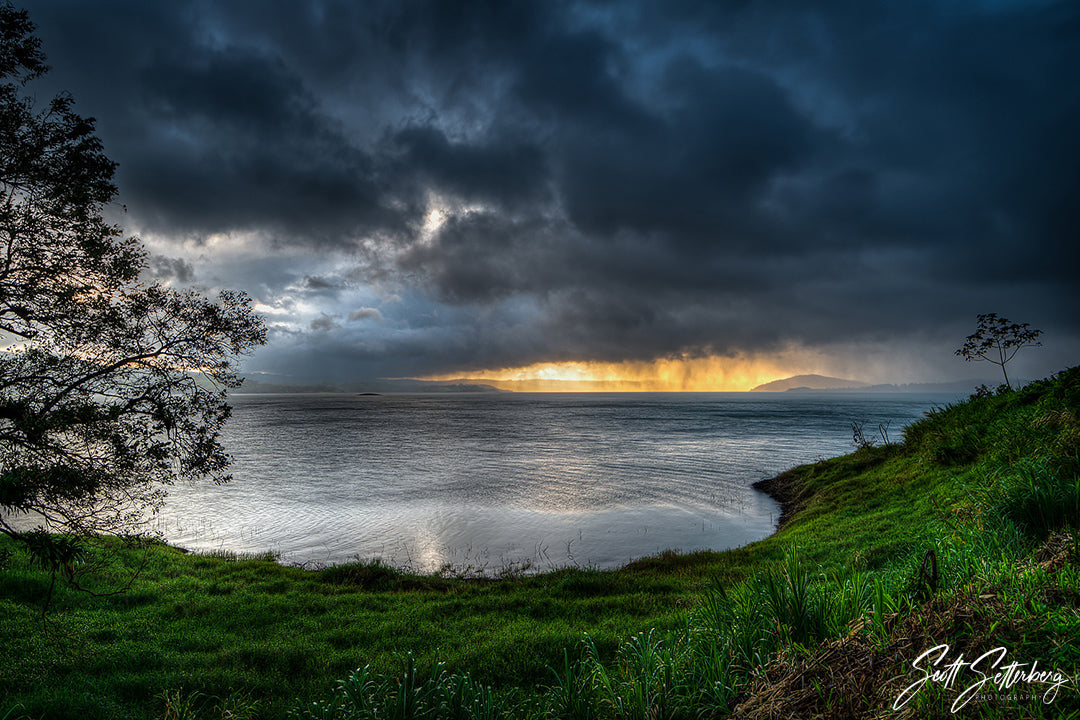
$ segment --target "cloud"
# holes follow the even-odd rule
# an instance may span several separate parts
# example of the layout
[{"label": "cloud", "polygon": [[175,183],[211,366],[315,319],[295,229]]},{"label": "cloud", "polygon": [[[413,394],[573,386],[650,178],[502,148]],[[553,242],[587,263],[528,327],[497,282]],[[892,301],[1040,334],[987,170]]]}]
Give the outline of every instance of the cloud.
[{"label": "cloud", "polygon": [[[292,307],[297,344],[270,348],[258,358],[283,372],[312,368],[311,356],[350,374],[514,366],[549,360],[601,361],[778,350],[789,346],[893,348],[899,365],[966,332],[976,313],[994,311],[1042,327],[1075,348],[1080,331],[1077,243],[1080,143],[1073,127],[1080,112],[1080,11],[1074,3],[731,3],[633,2],[293,3],[140,3],[124,0],[102,7],[73,2],[29,3],[54,69],[46,87],[70,89],[80,110],[97,116],[108,154],[120,162],[118,181],[132,224],[174,241],[166,257],[200,248],[179,266],[155,260],[154,273],[240,283],[268,307]],[[267,237],[268,241],[225,264],[207,237]]]},{"label": "cloud", "polygon": [[387,322],[380,310],[376,308],[363,307],[356,310],[351,311],[348,316],[349,322],[355,322],[367,320],[373,320],[381,324]]},{"label": "cloud", "polygon": [[529,204],[547,201],[547,175],[546,158],[539,148],[524,142],[505,144],[498,140],[488,144],[476,144],[464,142],[451,142],[443,132],[431,126],[415,126],[406,128],[395,135],[393,142],[400,154],[396,159],[398,169],[409,181],[427,190],[469,202],[491,205],[510,210],[526,209]]},{"label": "cloud", "polygon": [[306,276],[303,282],[305,287],[310,289],[319,290],[331,289],[335,287],[334,283],[318,276]]},{"label": "cloud", "polygon": [[176,281],[183,284],[191,284],[195,278],[194,269],[190,262],[182,258],[178,258],[159,256],[149,256],[148,261],[148,267],[150,275],[156,281],[165,282]]},{"label": "cloud", "polygon": [[318,317],[310,322],[310,330],[317,332],[326,332],[340,328],[340,325],[331,317],[325,314],[322,314]]}]

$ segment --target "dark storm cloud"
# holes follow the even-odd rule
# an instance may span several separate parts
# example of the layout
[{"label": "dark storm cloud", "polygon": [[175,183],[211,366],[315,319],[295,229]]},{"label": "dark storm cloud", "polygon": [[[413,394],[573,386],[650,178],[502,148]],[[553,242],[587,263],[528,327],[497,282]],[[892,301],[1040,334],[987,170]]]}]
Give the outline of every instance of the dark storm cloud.
[{"label": "dark storm cloud", "polygon": [[306,276],[303,281],[304,287],[314,290],[320,290],[331,289],[337,287],[334,283],[321,277],[315,276]]},{"label": "dark storm cloud", "polygon": [[148,260],[148,268],[153,279],[159,281],[166,281],[175,280],[181,283],[192,283],[195,279],[195,274],[192,265],[187,261],[181,258],[177,258],[158,256],[151,256]]},{"label": "dark storm cloud", "polygon": [[374,229],[394,230],[401,220],[381,204],[372,158],[345,137],[339,123],[325,114],[304,83],[271,49],[218,43],[193,5],[118,3],[109,8],[78,3],[59,3],[29,10],[44,34],[50,63],[57,68],[49,82],[76,92],[79,108],[99,117],[99,128],[110,154],[120,162],[119,185],[133,218],[154,230],[204,234],[237,230],[258,230],[308,241],[340,240],[344,233]]},{"label": "dark storm cloud", "polygon": [[229,51],[208,54],[200,65],[164,60],[152,63],[141,72],[142,101],[149,133],[143,152],[129,163],[134,202],[156,210],[169,225],[182,227],[192,221],[202,230],[254,228],[277,221],[287,231],[305,235],[305,229],[335,227],[346,230],[392,220],[379,206],[371,159],[346,141],[296,79],[278,61],[245,52]]},{"label": "dark storm cloud", "polygon": [[393,142],[402,151],[397,160],[406,178],[425,187],[468,201],[492,204],[505,209],[515,209],[545,201],[546,179],[545,157],[537,147],[522,143],[512,145],[453,143],[439,130],[429,127],[409,127],[396,134]]},{"label": "dark storm cloud", "polygon": [[[646,126],[638,122],[607,128],[600,135],[608,146],[590,146],[598,137],[591,135],[575,138],[578,144],[567,153],[567,178],[573,203],[571,214],[585,230],[609,231],[618,228],[675,232],[688,228],[695,236],[706,230],[717,231],[716,222],[733,209],[744,209],[748,200],[757,196],[772,177],[783,171],[795,169],[810,152],[814,130],[809,120],[798,113],[777,83],[761,73],[737,68],[705,69],[698,60],[684,57],[671,61],[663,75],[656,121]],[[692,218],[683,214],[693,208]]]},{"label": "dark storm cloud", "polygon": [[[605,3],[571,2],[276,2],[212,4],[192,0],[181,3],[31,3],[54,70],[49,82],[74,92],[81,110],[96,115],[108,152],[119,161],[122,197],[140,224],[162,233],[262,232],[283,246],[314,247],[325,255],[365,248],[352,282],[402,283],[455,313],[408,318],[409,335],[361,345],[334,336],[343,367],[352,347],[368,368],[399,352],[413,372],[556,359],[614,359],[863,340],[954,337],[978,312],[999,311],[1075,339],[1077,332],[1080,193],[1080,7],[1068,2]],[[310,291],[337,293],[320,269],[295,269]],[[334,328],[330,313],[307,321],[312,331]]]}]

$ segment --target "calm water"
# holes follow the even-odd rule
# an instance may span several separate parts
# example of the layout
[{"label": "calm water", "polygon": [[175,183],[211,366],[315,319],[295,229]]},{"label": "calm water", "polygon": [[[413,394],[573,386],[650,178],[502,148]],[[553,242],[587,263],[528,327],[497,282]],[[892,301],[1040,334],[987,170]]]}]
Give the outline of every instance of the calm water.
[{"label": "calm water", "polygon": [[801,463],[851,451],[851,420],[867,420],[867,430],[889,420],[894,439],[902,426],[954,398],[942,396],[778,396],[754,394],[485,394],[357,396],[339,395],[235,395],[234,415],[225,432],[225,445],[235,458],[232,483],[220,487],[209,483],[176,486],[154,526],[171,542],[194,550],[279,551],[283,562],[333,563],[371,557],[420,570],[435,570],[447,564],[495,572],[513,563],[530,562],[537,569],[574,564],[611,568],[664,549],[728,549],[771,534],[779,514],[777,503],[750,487],[754,481]]}]

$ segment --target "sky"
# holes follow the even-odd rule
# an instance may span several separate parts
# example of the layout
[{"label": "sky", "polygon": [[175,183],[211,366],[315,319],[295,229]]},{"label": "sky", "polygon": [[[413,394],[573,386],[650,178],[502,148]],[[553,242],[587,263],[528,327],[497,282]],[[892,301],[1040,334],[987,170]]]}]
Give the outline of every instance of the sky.
[{"label": "sky", "polygon": [[1080,359],[1080,3],[943,0],[820,2],[558,2],[378,2],[43,0],[26,4],[53,71],[32,87],[42,103],[58,90],[72,93],[79,113],[94,117],[107,154],[118,163],[119,196],[106,212],[151,251],[150,279],[177,287],[244,289],[269,327],[269,343],[242,363],[247,377],[266,382],[356,382],[399,377],[633,381],[641,389],[739,390],[787,375],[818,373],[880,384],[995,377],[997,367],[968,364],[954,355],[980,314],[994,312],[1043,330],[1043,347],[1023,349],[1009,373],[1038,378]]}]

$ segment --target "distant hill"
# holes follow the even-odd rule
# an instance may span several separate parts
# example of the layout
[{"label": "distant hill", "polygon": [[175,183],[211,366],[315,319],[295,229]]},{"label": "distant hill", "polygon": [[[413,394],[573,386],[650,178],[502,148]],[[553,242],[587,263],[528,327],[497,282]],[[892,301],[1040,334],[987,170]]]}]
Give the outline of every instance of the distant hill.
[{"label": "distant hill", "polygon": [[[855,387],[826,390],[809,389],[804,387],[791,389],[787,392],[805,392],[809,393],[822,392],[882,393],[947,393],[968,395],[974,391],[980,384],[984,384],[994,390],[998,383],[966,380],[935,383],[881,384],[869,385],[862,385]],[[1021,386],[1026,383],[1019,383],[1017,387]]]},{"label": "distant hill", "polygon": [[799,375],[763,384],[752,388],[751,392],[777,392],[807,390],[830,390],[863,388],[868,387],[867,383],[813,374],[808,375]]},{"label": "distant hill", "polygon": [[[985,384],[992,388],[998,386],[993,381],[977,380],[967,380],[932,383],[876,384],[872,385],[861,382],[817,375],[801,375],[756,386],[751,391],[803,393],[828,392],[897,393],[954,393],[968,395],[980,384]],[[1016,386],[1023,386],[1023,381]]]}]

